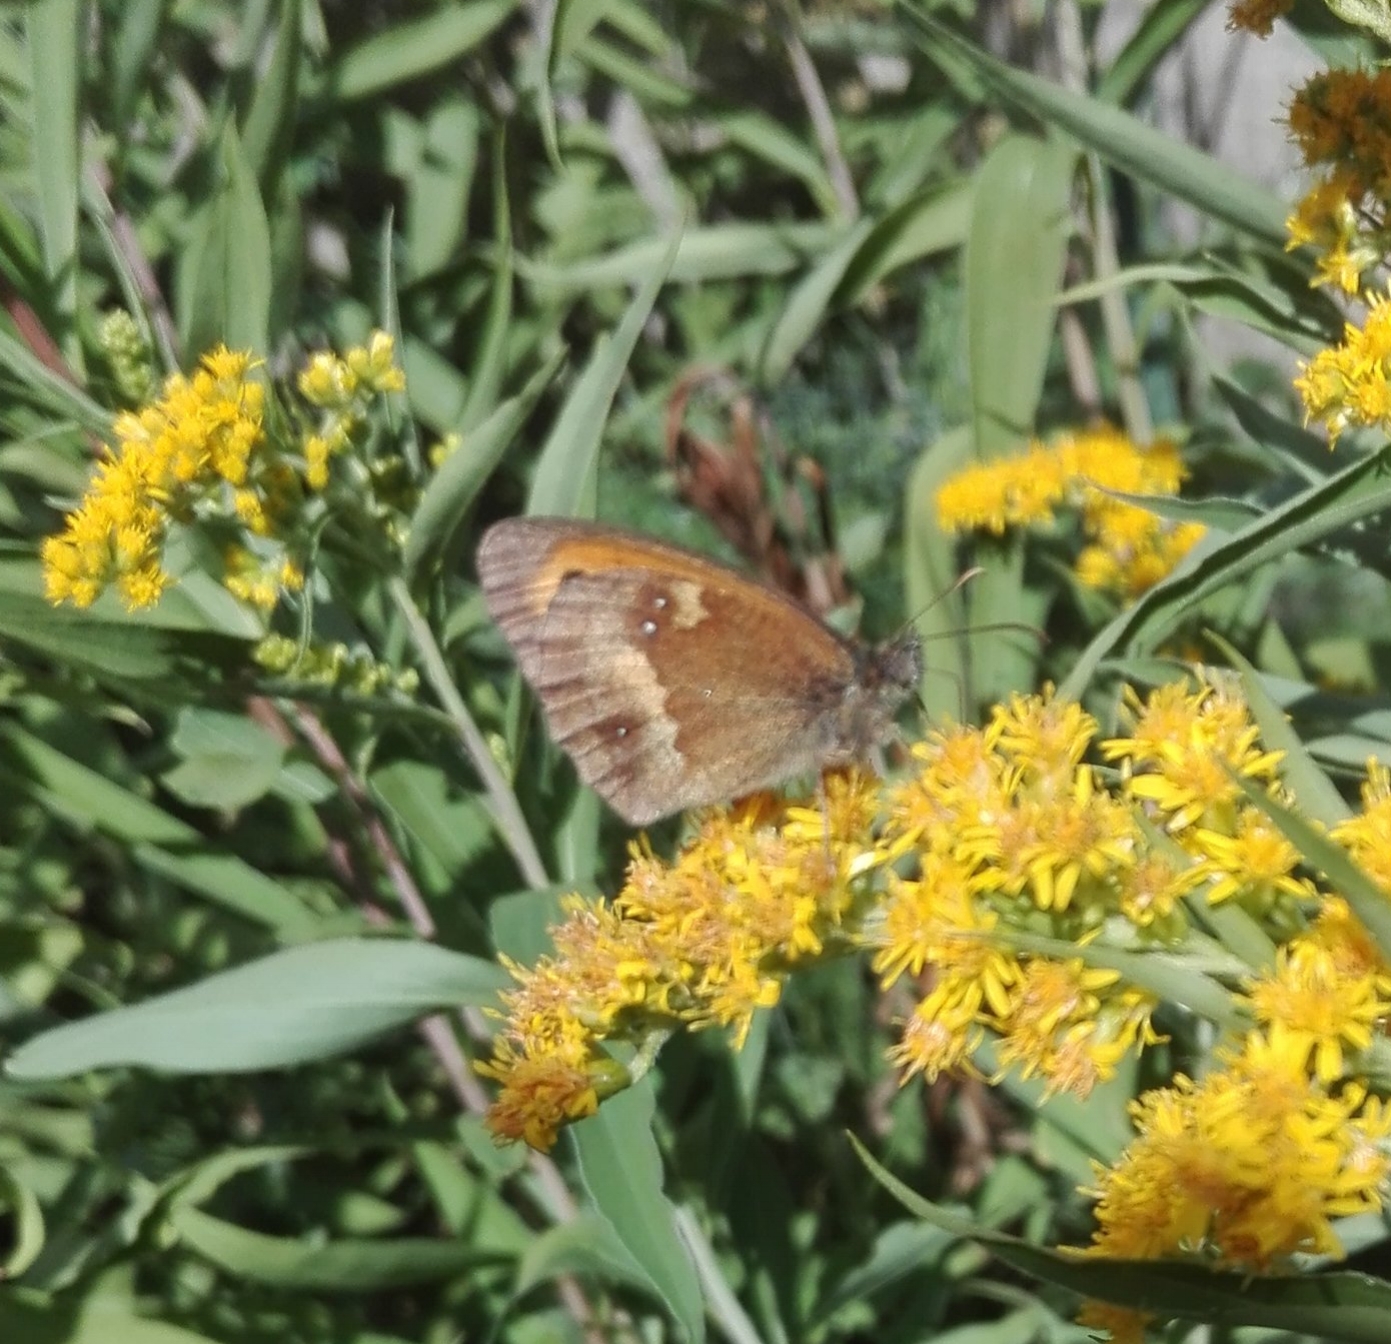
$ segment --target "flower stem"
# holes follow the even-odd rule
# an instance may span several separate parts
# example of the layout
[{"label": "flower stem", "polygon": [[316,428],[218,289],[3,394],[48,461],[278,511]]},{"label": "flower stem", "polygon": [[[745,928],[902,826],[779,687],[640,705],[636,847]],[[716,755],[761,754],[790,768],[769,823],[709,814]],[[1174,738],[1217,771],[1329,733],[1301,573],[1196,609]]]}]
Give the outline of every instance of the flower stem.
[{"label": "flower stem", "polygon": [[539,852],[512,790],[503,776],[483,736],[454,684],[442,653],[429,626],[412,597],[404,580],[398,576],[390,580],[390,590],[394,603],[404,618],[412,641],[422,661],[427,679],[453,725],[460,742],[483,783],[489,811],[501,837],[511,852],[524,879],[533,886],[547,886],[549,878]]}]

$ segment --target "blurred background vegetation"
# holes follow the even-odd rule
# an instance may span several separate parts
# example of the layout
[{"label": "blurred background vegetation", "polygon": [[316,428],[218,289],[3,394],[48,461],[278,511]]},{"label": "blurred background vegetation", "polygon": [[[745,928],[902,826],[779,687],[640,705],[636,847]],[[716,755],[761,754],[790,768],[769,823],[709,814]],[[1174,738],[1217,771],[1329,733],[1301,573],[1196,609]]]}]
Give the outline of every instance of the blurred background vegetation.
[{"label": "blurred background vegetation", "polygon": [[[1334,475],[1324,447],[1300,427],[1287,359],[1336,337],[1342,318],[1283,247],[1287,201],[1146,124],[1154,74],[1205,6],[1155,5],[1102,63],[1092,44],[1102,7],[843,4],[404,2],[37,0],[5,7],[0,33],[0,248],[6,317],[0,337],[0,1045],[325,937],[414,931],[482,962],[537,953],[561,889],[612,889],[626,839],[533,734],[516,747],[521,701],[474,587],[471,550],[487,522],[522,510],[591,513],[734,559],[730,508],[699,494],[742,451],[755,463],[755,507],[799,590],[879,638],[922,611],[970,559],[988,573],[921,616],[934,641],[923,698],[932,712],[973,715],[1000,695],[1064,676],[1110,722],[1118,667],[1142,677],[1166,639],[1214,627],[1290,683],[1376,689],[1386,559],[1328,517],[1282,542],[1275,508]],[[548,1158],[495,1149],[479,1120],[487,1094],[457,1054],[486,1051],[486,1020],[431,1018],[329,1059],[326,1036],[230,1061],[220,1020],[171,1010],[181,1047],[167,1057],[128,1038],[0,1084],[0,1339],[111,1344],[680,1338],[681,1330],[739,1341],[1078,1339],[1070,1304],[898,1207],[844,1142],[848,1127],[911,1187],[1036,1240],[1082,1242],[1089,1220],[1077,1186],[1124,1142],[1133,1074],[1083,1106],[973,1079],[898,1090],[883,1055],[894,1011],[848,963],[801,977],[739,1056],[716,1032],[673,1041],[663,1055],[656,1113],[621,1116],[581,1163],[564,1143]],[[515,775],[550,888],[499,841],[474,769],[423,693],[304,687],[281,717],[251,697],[286,691],[249,659],[263,630],[186,557],[184,581],[152,612],[46,604],[35,549],[81,493],[113,412],[138,402],[102,335],[105,313],[135,315],[160,379],[224,340],[288,380],[312,352],[391,331],[407,381],[393,428],[408,444],[400,507],[420,540],[412,588],[470,710],[520,753]],[[961,464],[1020,452],[1033,435],[1103,417],[1144,443],[1156,419],[1183,442],[1212,527],[1269,529],[1116,627],[1121,605],[1073,582],[1066,535],[962,544],[937,527],[932,493]],[[387,665],[411,663],[401,615],[360,557],[315,592],[313,636]],[[332,985],[392,1001],[384,1016],[349,1023],[340,1046],[452,1000],[411,961],[394,981],[342,961]],[[1359,767],[1387,712],[1377,698],[1317,704],[1325,762]],[[1271,359],[1213,368],[1195,332],[1208,313],[1270,338]],[[1159,205],[1179,200],[1200,220],[1191,246],[1169,236]],[[441,444],[451,451],[449,486],[415,517]],[[1005,620],[1047,628],[1048,643],[982,628]],[[1365,567],[1336,572],[1329,556],[1360,544]],[[1344,58],[1373,52],[1370,40],[1338,35]],[[307,639],[303,606],[274,628]]]}]

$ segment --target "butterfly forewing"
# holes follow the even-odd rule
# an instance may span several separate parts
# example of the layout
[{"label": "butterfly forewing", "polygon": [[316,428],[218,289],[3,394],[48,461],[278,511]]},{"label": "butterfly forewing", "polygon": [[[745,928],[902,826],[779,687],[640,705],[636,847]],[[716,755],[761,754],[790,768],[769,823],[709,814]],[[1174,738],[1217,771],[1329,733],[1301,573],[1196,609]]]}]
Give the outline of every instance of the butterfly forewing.
[{"label": "butterfly forewing", "polygon": [[479,550],[479,573],[490,610],[517,653],[520,667],[542,702],[553,737],[574,757],[579,774],[633,824],[643,824],[685,808],[745,793],[817,766],[834,748],[835,715],[856,670],[852,648],[782,594],[699,556],[640,537],[566,520],[518,519],[493,526]]}]

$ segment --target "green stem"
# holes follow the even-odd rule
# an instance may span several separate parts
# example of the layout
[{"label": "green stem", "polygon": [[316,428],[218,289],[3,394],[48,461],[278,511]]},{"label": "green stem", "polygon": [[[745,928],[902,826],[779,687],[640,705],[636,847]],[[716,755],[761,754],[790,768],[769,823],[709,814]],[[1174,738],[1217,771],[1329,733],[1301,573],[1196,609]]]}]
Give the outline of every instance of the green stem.
[{"label": "green stem", "polygon": [[427,679],[454,727],[461,744],[483,783],[490,813],[500,835],[512,854],[525,880],[532,886],[547,886],[549,878],[536,845],[519,807],[515,795],[502,774],[483,736],[454,684],[442,653],[429,626],[412,597],[404,580],[398,576],[390,580],[390,590],[394,603],[404,618],[413,644],[422,661]]}]

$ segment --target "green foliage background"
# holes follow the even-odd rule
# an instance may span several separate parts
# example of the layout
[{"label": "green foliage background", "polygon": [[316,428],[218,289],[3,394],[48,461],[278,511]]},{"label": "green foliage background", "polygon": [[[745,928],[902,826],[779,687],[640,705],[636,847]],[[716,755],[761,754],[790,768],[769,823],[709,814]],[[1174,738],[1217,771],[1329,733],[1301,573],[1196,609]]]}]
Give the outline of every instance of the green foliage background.
[{"label": "green foliage background", "polygon": [[[798,981],[738,1056],[714,1035],[671,1043],[654,1086],[621,1096],[546,1159],[494,1148],[478,1118],[486,1094],[456,1055],[484,1053],[499,950],[534,957],[564,888],[612,888],[623,842],[536,735],[518,742],[521,700],[472,582],[471,547],[487,521],[520,510],[590,513],[718,551],[715,529],[678,501],[663,447],[663,412],[676,380],[698,365],[721,366],[756,394],[783,441],[825,469],[838,546],[865,600],[865,628],[883,635],[946,588],[964,557],[934,526],[932,489],[961,462],[1017,451],[1032,433],[1078,419],[1054,331],[1064,283],[1114,414],[1138,386],[1189,434],[1216,544],[1132,609],[1114,611],[1013,542],[977,554],[988,574],[921,617],[927,629],[978,629],[934,644],[928,708],[960,713],[1052,675],[1111,722],[1118,679],[1168,675],[1156,652],[1174,634],[1218,628],[1265,673],[1269,724],[1294,708],[1309,762],[1354,770],[1391,735],[1370,611],[1385,612],[1386,549],[1365,527],[1391,500],[1375,459],[1345,467],[1300,427],[1289,386],[1258,367],[1243,381],[1208,369],[1193,343],[1193,316],[1219,312],[1306,353],[1336,337],[1342,318],[1283,249],[1284,203],[1143,122],[1149,76],[1202,6],[1160,4],[1089,90],[1053,84],[991,59],[964,37],[972,7],[645,5],[629,0],[527,7],[501,0],[409,5],[38,0],[5,8],[0,33],[0,285],[0,686],[0,1222],[0,1338],[29,1344],[725,1338],[729,1341],[1067,1340],[1079,1270],[908,1211],[867,1175],[847,1128],[911,1189],[1044,1246],[1088,1235],[1078,1184],[1124,1146],[1133,1076],[1078,1106],[1015,1084],[895,1088],[883,1055],[892,1023],[857,966],[830,967]],[[53,610],[44,601],[34,548],[80,491],[118,399],[95,334],[103,311],[135,312],[166,372],[219,341],[255,350],[283,377],[312,349],[392,330],[407,375],[409,468],[426,487],[425,447],[448,433],[464,441],[416,513],[406,575],[472,714],[518,752],[517,789],[552,887],[518,868],[435,701],[324,695],[275,723],[249,711],[248,652],[260,629],[196,571],[152,613]],[[1126,178],[1147,240],[1158,199],[1185,200],[1206,219],[1202,248],[1108,259],[1078,222],[1106,217],[1116,173]],[[319,592],[315,624],[385,660],[410,660],[384,575]],[[1317,1327],[1303,1304],[1213,1280],[1230,1320],[1360,1338],[1354,1307],[1385,1326],[1384,1300],[1335,1283]],[[398,855],[436,925],[433,943],[400,910],[386,857]],[[1116,358],[1106,302],[1134,324],[1141,367]],[[1001,620],[1047,625],[1048,647],[979,629]],[[1356,686],[1357,696],[1315,692],[1319,675]]]}]

